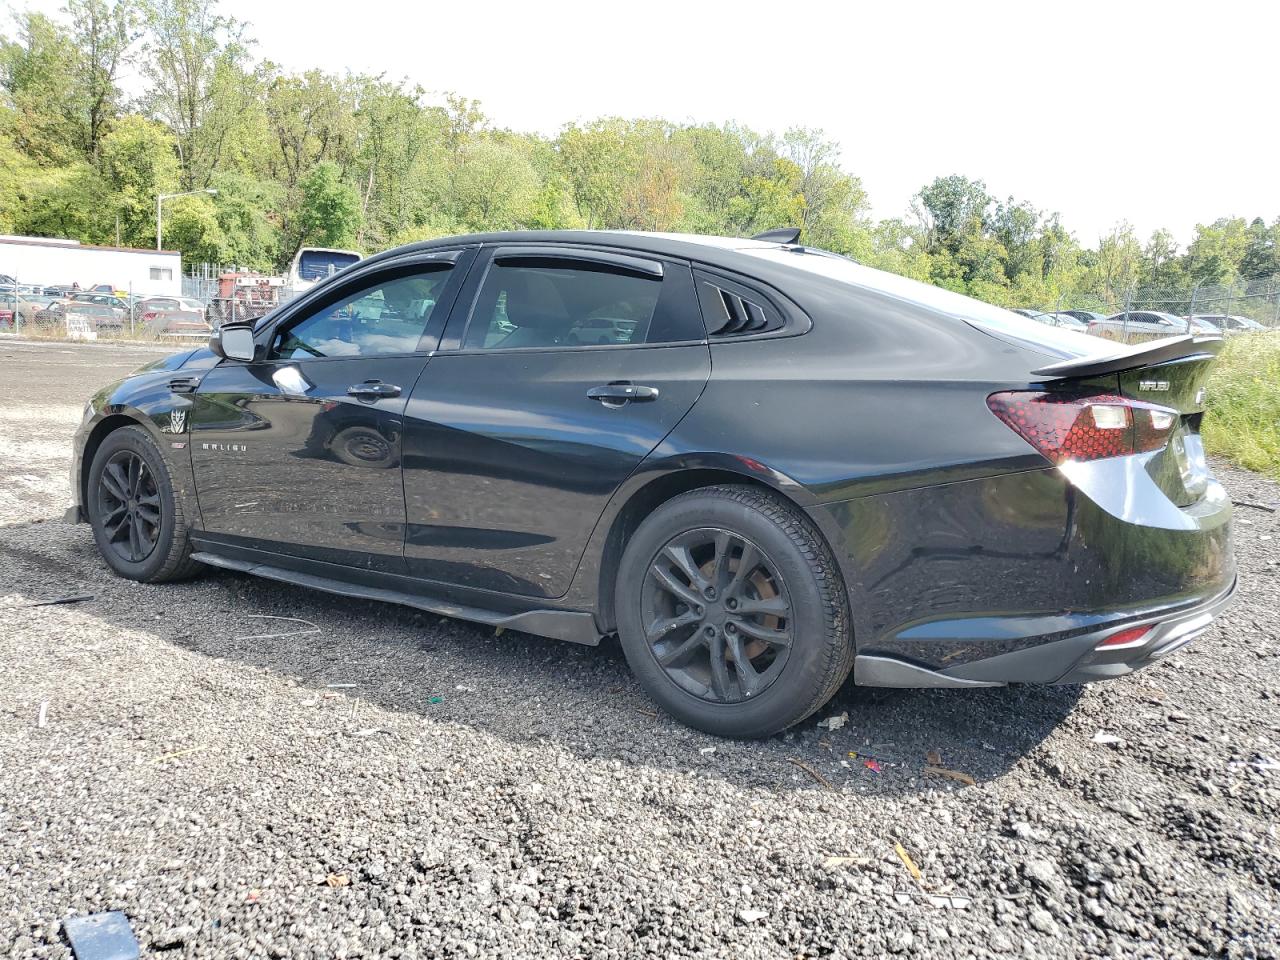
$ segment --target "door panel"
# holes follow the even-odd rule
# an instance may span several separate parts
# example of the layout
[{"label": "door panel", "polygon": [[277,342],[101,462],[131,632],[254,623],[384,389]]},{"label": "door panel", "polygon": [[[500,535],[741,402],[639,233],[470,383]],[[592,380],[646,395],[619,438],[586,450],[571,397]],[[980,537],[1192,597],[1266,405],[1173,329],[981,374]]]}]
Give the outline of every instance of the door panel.
[{"label": "door panel", "polygon": [[710,355],[689,265],[571,247],[545,245],[491,248],[482,254],[457,302],[472,304],[471,315],[455,310],[436,355],[415,388],[405,413],[406,564],[412,575],[449,584],[534,597],[560,597],[567,590],[594,527],[611,495],[691,408],[710,376]]},{"label": "door panel", "polygon": [[[402,419],[407,397],[428,359],[422,356],[321,359],[218,365],[201,382],[190,419],[192,461],[205,532],[263,548],[325,561],[397,573],[403,573],[404,502],[401,477]],[[349,395],[349,388],[372,380],[402,388],[398,396]]]},{"label": "door panel", "polygon": [[[411,575],[454,584],[531,596],[558,597],[566,591],[589,536],[612,493],[689,410],[710,375],[710,356],[705,343],[659,347],[557,351],[440,354],[433,358],[410,399],[405,418],[406,561]],[[657,388],[656,399],[616,405],[587,397],[589,389],[619,381]]]}]

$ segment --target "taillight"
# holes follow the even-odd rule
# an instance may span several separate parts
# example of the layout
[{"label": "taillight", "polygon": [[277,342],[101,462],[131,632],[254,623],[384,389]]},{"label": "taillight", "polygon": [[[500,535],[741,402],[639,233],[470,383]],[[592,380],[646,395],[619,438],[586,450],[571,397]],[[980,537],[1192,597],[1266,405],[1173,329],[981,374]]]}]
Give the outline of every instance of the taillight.
[{"label": "taillight", "polygon": [[1097,644],[1096,649],[1102,649],[1107,648],[1116,649],[1140,646],[1144,642],[1154,625],[1147,624],[1118,631]]},{"label": "taillight", "polygon": [[987,404],[994,414],[1056,465],[1071,461],[1089,461],[1162,449],[1168,441],[1178,420],[1177,411],[1113,394],[1080,395],[1031,391],[992,393]]}]

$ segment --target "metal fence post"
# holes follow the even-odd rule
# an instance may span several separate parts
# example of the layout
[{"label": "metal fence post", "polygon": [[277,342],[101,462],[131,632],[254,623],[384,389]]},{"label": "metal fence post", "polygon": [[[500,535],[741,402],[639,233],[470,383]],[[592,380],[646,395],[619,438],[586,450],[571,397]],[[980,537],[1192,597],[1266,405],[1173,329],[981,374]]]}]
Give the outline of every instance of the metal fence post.
[{"label": "metal fence post", "polygon": [[1131,287],[1126,290],[1125,300],[1124,317],[1122,324],[1122,330],[1121,341],[1128,344],[1128,332],[1129,316],[1133,295],[1133,288]]},{"label": "metal fence post", "polygon": [[136,306],[134,298],[132,281],[130,281],[128,288],[128,300],[130,323],[130,338],[135,340],[136,336],[135,324],[136,318]]},{"label": "metal fence post", "polygon": [[1196,284],[1192,290],[1188,310],[1186,324],[1186,332],[1190,334],[1192,327],[1192,318],[1194,315],[1196,299],[1198,292],[1200,288],[1200,284]]},{"label": "metal fence post", "polygon": [[18,291],[19,279],[15,272],[12,294],[12,320],[15,337],[21,334],[21,323],[18,306]]}]

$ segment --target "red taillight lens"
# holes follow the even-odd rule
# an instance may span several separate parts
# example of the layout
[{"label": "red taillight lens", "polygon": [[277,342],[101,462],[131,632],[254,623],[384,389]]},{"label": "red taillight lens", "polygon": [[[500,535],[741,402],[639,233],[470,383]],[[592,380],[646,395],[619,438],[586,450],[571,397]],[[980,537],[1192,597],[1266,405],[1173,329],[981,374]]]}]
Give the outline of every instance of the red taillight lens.
[{"label": "red taillight lens", "polygon": [[1149,624],[1125,629],[1113,634],[1097,645],[1096,649],[1125,647],[1130,645],[1137,646],[1142,639],[1151,631],[1153,625]]},{"label": "red taillight lens", "polygon": [[1111,394],[1099,394],[1086,396],[1038,391],[1019,391],[991,394],[987,404],[994,414],[1056,465],[1070,461],[1089,461],[1160,449],[1166,444],[1178,420],[1177,411]]}]

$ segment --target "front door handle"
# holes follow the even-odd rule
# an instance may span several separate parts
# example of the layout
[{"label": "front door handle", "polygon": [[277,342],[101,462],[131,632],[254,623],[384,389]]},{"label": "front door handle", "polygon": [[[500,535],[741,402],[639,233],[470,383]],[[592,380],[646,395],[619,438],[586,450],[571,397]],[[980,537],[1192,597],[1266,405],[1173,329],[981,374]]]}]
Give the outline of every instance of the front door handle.
[{"label": "front door handle", "polygon": [[401,386],[385,383],[379,380],[368,380],[361,383],[350,386],[347,391],[348,395],[361,398],[387,398],[400,396]]},{"label": "front door handle", "polygon": [[652,386],[633,384],[627,381],[619,381],[590,388],[587,392],[587,397],[610,406],[619,406],[629,401],[636,402],[644,402],[656,400],[659,395],[659,390]]}]

